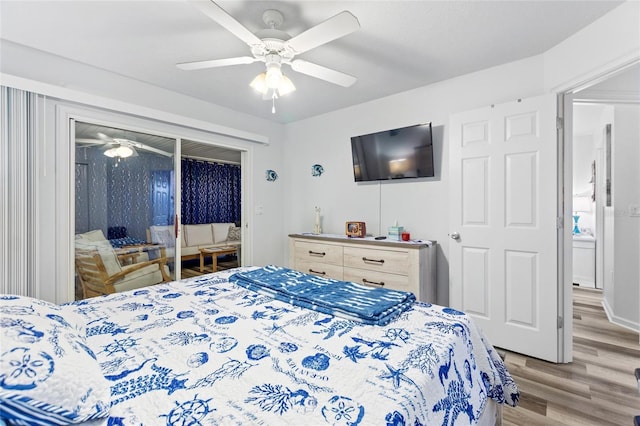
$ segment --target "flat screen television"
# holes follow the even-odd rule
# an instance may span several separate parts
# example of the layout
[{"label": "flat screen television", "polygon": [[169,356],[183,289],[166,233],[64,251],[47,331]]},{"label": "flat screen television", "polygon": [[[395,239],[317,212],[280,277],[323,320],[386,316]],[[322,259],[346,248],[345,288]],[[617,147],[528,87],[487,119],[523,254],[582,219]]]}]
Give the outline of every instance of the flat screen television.
[{"label": "flat screen television", "polygon": [[432,138],[432,128],[431,123],[427,123],[351,137],[351,141],[354,177],[356,182],[396,179],[430,177],[434,177],[434,168]]}]

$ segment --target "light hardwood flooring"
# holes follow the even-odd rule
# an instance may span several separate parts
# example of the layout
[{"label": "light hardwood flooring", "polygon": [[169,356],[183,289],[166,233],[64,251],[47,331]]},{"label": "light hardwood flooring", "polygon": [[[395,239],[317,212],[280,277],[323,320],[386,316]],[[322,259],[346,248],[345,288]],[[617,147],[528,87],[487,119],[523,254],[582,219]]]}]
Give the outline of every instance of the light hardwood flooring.
[{"label": "light hardwood flooring", "polygon": [[506,351],[505,360],[507,367],[518,386],[521,394],[519,405],[515,408],[505,407],[503,411],[504,425],[538,425],[621,426],[634,425],[633,417],[640,414],[640,395],[633,369],[640,367],[640,347],[638,334],[627,329],[610,323],[601,305],[602,297],[599,291],[574,287],[573,311],[573,362],[568,364],[554,364]]},{"label": "light hardwood flooring", "polygon": [[[199,267],[199,263],[195,261],[183,262],[181,274],[182,278],[188,278],[205,274],[212,273],[212,264],[209,258],[206,260],[210,263],[205,263],[204,268],[204,272],[200,272]],[[217,263],[217,271],[220,271],[236,267],[238,266],[238,261],[236,256],[219,256]]]}]

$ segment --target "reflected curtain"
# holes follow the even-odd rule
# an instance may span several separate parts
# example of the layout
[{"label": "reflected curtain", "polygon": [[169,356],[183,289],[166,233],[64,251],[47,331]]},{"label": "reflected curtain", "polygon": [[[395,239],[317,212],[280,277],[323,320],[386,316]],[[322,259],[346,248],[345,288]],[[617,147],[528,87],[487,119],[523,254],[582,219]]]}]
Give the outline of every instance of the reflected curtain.
[{"label": "reflected curtain", "polygon": [[181,159],[181,166],[182,192],[181,194],[182,216],[181,223],[186,224],[237,222],[241,219],[241,169],[239,165],[215,163],[191,159]]}]

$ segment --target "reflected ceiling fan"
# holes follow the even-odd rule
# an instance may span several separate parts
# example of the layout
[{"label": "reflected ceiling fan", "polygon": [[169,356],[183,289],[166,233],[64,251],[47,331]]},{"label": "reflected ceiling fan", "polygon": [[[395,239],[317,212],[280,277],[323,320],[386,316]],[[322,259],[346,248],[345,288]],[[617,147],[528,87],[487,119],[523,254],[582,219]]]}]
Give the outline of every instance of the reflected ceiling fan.
[{"label": "reflected ceiling fan", "polygon": [[87,147],[93,145],[103,145],[104,155],[111,158],[116,158],[118,161],[123,158],[134,157],[138,156],[137,149],[155,153],[169,157],[173,156],[171,153],[152,147],[136,141],[134,137],[129,138],[121,137],[111,137],[101,132],[97,133],[98,139],[84,138],[76,138],[76,143]]},{"label": "reflected ceiling fan", "polygon": [[246,56],[181,63],[177,64],[178,68],[185,70],[195,70],[218,67],[264,62],[267,70],[254,78],[250,86],[263,94],[263,99],[270,99],[273,103],[272,110],[275,114],[275,99],[296,90],[291,80],[282,73],[281,66],[286,63],[295,71],[344,87],[349,87],[356,82],[357,78],[348,74],[294,57],[300,54],[349,34],[360,28],[357,18],[348,11],[343,11],[294,37],[278,29],[284,21],[283,13],[272,9],[266,10],[262,17],[267,28],[259,31],[254,34],[236,20],[213,1],[190,0],[195,7],[248,45],[253,56]]}]

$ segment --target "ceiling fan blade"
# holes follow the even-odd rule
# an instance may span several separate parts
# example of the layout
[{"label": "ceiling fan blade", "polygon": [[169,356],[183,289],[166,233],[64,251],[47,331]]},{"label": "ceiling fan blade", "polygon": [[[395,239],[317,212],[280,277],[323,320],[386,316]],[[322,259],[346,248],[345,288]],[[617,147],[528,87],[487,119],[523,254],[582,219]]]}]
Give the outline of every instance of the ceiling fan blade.
[{"label": "ceiling fan blade", "polygon": [[162,155],[168,157],[173,157],[173,153],[167,152],[163,150],[149,146],[150,145],[143,144],[139,142],[131,142],[133,143],[128,144],[137,149],[141,149],[146,151],[151,152]]},{"label": "ceiling fan blade", "polygon": [[104,141],[108,142],[112,142],[113,140],[112,138],[105,134],[101,132],[98,132],[97,134],[98,138]]},{"label": "ceiling fan blade", "polygon": [[360,28],[360,25],[356,17],[346,10],[336,15],[315,26],[292,38],[285,43],[297,54],[303,53],[316,47],[351,33]]},{"label": "ceiling fan blade", "polygon": [[111,142],[100,139],[80,138],[76,138],[75,141],[86,146],[95,145],[103,145],[108,144]]},{"label": "ceiling fan blade", "polygon": [[183,70],[196,70],[216,67],[220,67],[234,65],[246,64],[250,64],[258,60],[252,57],[244,56],[242,57],[228,58],[224,59],[210,60],[200,61],[181,63],[176,64],[177,67]]},{"label": "ceiling fan blade", "polygon": [[226,29],[241,40],[250,46],[261,45],[265,44],[260,39],[214,2],[210,0],[206,1],[200,0],[188,0],[203,13]]},{"label": "ceiling fan blade", "polygon": [[291,62],[291,68],[295,71],[320,79],[345,87],[349,87],[357,81],[357,78],[347,74],[331,69],[312,63],[298,59]]}]

